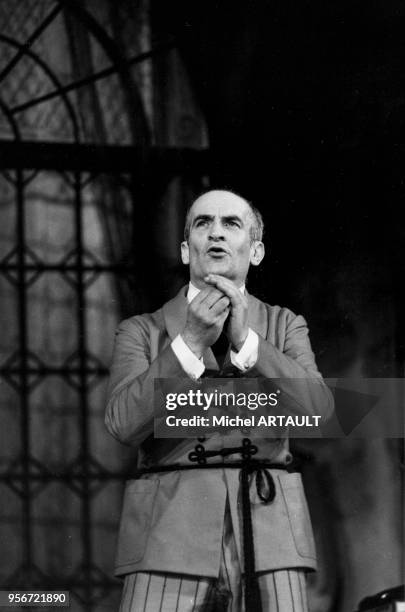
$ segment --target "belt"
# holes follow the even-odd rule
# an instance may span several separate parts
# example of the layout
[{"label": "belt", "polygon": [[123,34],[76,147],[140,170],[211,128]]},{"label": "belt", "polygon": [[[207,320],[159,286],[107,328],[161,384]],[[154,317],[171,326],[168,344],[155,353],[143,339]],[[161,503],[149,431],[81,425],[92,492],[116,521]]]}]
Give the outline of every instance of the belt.
[{"label": "belt", "polygon": [[[199,439],[199,443],[188,456],[192,464],[176,464],[152,466],[142,469],[137,473],[140,475],[163,472],[189,470],[214,469],[223,468],[240,470],[243,528],[243,546],[245,585],[245,606],[246,612],[262,612],[260,593],[255,567],[255,558],[253,533],[249,491],[250,487],[250,476],[255,473],[255,483],[258,496],[262,503],[269,504],[274,500],[276,492],[274,481],[268,469],[281,469],[291,472],[296,471],[291,464],[286,465],[252,458],[258,451],[257,446],[253,445],[249,439],[245,438],[242,442],[242,446],[225,448],[215,451],[206,450],[201,443],[204,439]],[[207,459],[218,456],[226,457],[239,452],[241,459],[230,463],[222,462],[207,463]]]}]

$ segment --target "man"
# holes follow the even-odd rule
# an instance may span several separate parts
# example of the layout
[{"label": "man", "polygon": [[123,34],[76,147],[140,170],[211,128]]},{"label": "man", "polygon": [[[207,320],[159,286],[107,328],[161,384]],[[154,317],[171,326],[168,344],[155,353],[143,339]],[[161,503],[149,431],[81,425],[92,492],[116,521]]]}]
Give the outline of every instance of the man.
[{"label": "man", "polygon": [[[263,225],[260,213],[242,198],[228,191],[210,191],[199,197],[188,212],[181,252],[182,262],[190,267],[190,284],[155,313],[132,317],[122,323],[118,329],[112,366],[106,424],[111,434],[121,441],[139,448],[139,467],[155,466],[149,474],[127,483],[122,514],[115,573],[126,577],[121,607],[122,612],[186,612],[206,610],[253,611],[306,612],[305,572],[317,564],[308,512],[299,474],[283,470],[291,461],[287,437],[258,440],[256,459],[274,467],[267,470],[275,495],[267,504],[253,485],[248,490],[248,509],[241,499],[240,470],[229,467],[231,463],[240,460],[241,434],[235,431],[202,439],[204,452],[232,449],[226,457],[209,457],[206,462],[218,466],[211,469],[187,469],[196,440],[153,438],[153,395],[155,378],[200,379],[207,371],[226,376],[230,371],[241,377],[299,378],[304,380],[303,398],[297,398],[298,412],[328,416],[332,408],[330,395],[315,364],[304,319],[285,308],[268,306],[247,293],[245,283],[250,265],[258,266],[265,255],[262,240]],[[260,591],[260,601],[243,593],[244,563],[251,547],[243,526],[242,512],[246,523],[250,523],[256,582]],[[212,350],[225,334],[228,345],[224,363],[220,365]]]}]

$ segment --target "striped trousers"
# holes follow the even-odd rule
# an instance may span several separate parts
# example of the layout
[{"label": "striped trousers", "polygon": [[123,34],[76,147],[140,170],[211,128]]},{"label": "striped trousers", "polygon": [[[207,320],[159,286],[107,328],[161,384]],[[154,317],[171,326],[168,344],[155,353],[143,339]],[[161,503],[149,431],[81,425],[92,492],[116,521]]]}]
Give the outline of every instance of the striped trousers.
[{"label": "striped trousers", "polygon": [[[242,590],[238,585],[221,584],[215,579],[200,578],[141,572],[126,576],[120,612],[244,612],[244,607]],[[292,569],[275,571],[261,575],[259,579],[263,612],[308,612],[305,585],[304,571]]]},{"label": "striped trousers", "polygon": [[[141,572],[126,575],[121,603],[120,612],[244,612],[242,568],[238,555],[228,507],[225,516],[219,577],[211,578],[149,572]],[[262,573],[258,577],[263,612],[308,612],[305,579],[305,570],[294,568]]]}]

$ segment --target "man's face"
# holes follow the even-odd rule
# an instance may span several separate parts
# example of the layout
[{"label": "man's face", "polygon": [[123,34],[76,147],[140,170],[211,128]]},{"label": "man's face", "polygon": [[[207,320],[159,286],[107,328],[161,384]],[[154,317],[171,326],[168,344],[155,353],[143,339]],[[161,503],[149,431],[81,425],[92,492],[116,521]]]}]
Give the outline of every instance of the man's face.
[{"label": "man's face", "polygon": [[189,241],[181,244],[182,262],[190,265],[190,281],[201,289],[205,284],[203,279],[210,273],[221,275],[233,281],[237,286],[241,286],[245,281],[250,263],[258,266],[264,254],[264,248],[262,243],[258,241],[252,241],[250,232],[253,220],[252,214],[249,206],[242,198],[226,191],[211,191],[198,198],[192,205]]}]

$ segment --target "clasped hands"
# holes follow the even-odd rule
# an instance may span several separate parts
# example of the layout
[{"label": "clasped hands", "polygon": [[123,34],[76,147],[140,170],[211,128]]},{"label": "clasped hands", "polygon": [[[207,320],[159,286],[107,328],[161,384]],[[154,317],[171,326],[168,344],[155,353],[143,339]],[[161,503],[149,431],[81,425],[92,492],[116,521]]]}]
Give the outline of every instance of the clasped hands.
[{"label": "clasped hands", "polygon": [[203,279],[209,287],[203,288],[189,304],[186,324],[182,333],[183,339],[197,357],[201,358],[207,348],[214,344],[223,330],[236,353],[240,350],[244,343],[248,334],[248,300],[235,285],[232,281],[222,276],[214,274],[209,274]]}]

